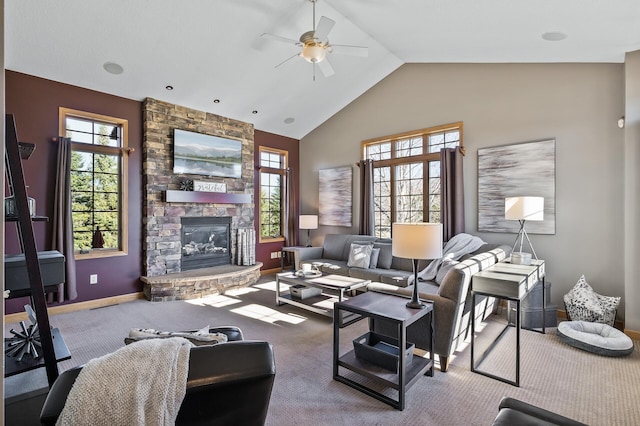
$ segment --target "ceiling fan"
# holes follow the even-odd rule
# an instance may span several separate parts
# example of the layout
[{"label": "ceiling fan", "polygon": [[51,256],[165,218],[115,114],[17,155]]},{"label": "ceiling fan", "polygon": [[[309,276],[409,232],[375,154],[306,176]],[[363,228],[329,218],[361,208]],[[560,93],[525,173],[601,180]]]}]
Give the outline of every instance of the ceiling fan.
[{"label": "ceiling fan", "polygon": [[296,40],[267,33],[263,33],[261,37],[286,43],[295,45],[302,48],[301,51],[283,61],[275,66],[277,68],[296,57],[300,57],[313,64],[313,79],[315,82],[315,68],[316,63],[324,76],[329,77],[335,73],[333,68],[326,57],[327,53],[335,53],[363,57],[368,57],[368,48],[363,46],[341,45],[329,44],[328,35],[336,22],[322,15],[316,27],[315,8],[316,0],[309,0],[313,6],[313,30],[304,33]]}]

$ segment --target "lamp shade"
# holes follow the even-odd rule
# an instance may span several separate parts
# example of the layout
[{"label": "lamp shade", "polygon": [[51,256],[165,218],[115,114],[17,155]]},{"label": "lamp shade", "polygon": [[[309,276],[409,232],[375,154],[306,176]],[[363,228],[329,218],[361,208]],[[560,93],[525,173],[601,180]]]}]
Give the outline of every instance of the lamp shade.
[{"label": "lamp shade", "polygon": [[505,220],[516,220],[539,221],[544,220],[544,197],[521,196],[523,197],[509,197],[505,198]]},{"label": "lamp shade", "polygon": [[442,223],[394,223],[392,226],[392,254],[397,257],[413,259],[437,259],[442,257],[443,239]]},{"label": "lamp shade", "polygon": [[300,215],[299,218],[299,228],[302,229],[317,229],[318,227],[318,216],[316,215]]}]

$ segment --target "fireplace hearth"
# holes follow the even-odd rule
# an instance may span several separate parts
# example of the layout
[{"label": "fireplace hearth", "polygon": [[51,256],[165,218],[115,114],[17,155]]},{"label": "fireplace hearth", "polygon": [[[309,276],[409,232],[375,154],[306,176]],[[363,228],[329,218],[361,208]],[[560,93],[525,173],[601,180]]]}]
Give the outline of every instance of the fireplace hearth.
[{"label": "fireplace hearth", "polygon": [[181,254],[181,270],[184,271],[230,264],[232,263],[231,254],[231,240],[230,235],[231,217],[181,217],[181,241],[182,245]]}]

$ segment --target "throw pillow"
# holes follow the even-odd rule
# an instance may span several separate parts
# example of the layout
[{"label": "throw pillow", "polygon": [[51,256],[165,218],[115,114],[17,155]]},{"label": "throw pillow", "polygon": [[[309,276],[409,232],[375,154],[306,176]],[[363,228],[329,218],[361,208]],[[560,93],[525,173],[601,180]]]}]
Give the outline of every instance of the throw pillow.
[{"label": "throw pillow", "polygon": [[370,259],[373,246],[368,244],[364,245],[352,243],[350,247],[349,260],[348,258],[347,266],[350,267],[369,268]]},{"label": "throw pillow", "polygon": [[377,268],[378,260],[380,252],[380,248],[372,248],[369,267],[370,269],[374,269]]},{"label": "throw pillow", "polygon": [[457,264],[460,262],[453,260],[449,259],[445,259],[445,261],[444,259],[439,267],[435,280],[436,284],[441,285],[444,278],[449,271],[451,269]]},{"label": "throw pillow", "polygon": [[392,262],[393,258],[392,253],[392,243],[387,243],[375,242],[372,248],[380,248],[380,253],[378,259],[378,263],[377,267],[383,269],[390,269]]}]

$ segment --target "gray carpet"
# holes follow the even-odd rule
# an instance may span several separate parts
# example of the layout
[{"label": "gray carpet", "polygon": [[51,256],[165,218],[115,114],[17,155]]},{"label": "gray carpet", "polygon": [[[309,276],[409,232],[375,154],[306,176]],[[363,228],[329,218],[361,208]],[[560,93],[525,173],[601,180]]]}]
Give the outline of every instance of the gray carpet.
[{"label": "gray carpet", "polygon": [[[434,377],[422,377],[407,393],[406,410],[399,411],[332,379],[332,328],[330,319],[288,305],[276,307],[273,276],[265,276],[253,288],[190,302],[151,303],[143,300],[92,310],[51,316],[51,325],[60,328],[73,357],[59,364],[61,371],[117,349],[123,345],[123,338],[132,327],[150,327],[163,330],[179,330],[200,328],[206,325],[237,325],[244,331],[245,338],[266,340],[274,344],[277,372],[267,421],[267,425],[389,425],[404,424],[427,425],[489,425],[495,417],[500,399],[504,396],[511,396],[593,425],[640,425],[640,345],[636,341],[634,353],[625,358],[607,358],[587,353],[561,343],[552,328],[546,335],[522,331],[521,388],[516,387],[470,372],[468,346],[461,350],[453,360],[447,373],[436,372]],[[509,333],[482,366],[484,370],[514,378],[515,331]],[[44,368],[5,379],[5,394],[11,396],[46,386]],[[351,340],[366,331],[366,322],[362,321],[341,331],[341,345],[344,351],[352,347]],[[499,329],[499,321],[490,321],[479,334],[478,345],[486,344]],[[4,330],[17,326],[9,323]]]}]

